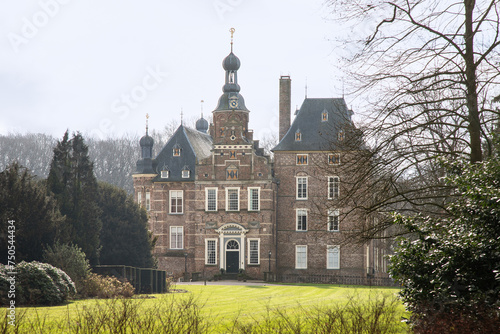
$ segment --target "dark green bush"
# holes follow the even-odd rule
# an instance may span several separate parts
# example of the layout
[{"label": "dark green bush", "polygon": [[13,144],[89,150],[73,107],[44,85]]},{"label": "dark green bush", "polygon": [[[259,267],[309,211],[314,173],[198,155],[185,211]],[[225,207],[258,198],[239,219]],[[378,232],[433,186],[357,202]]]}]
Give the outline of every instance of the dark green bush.
[{"label": "dark green bush", "polygon": [[119,280],[115,277],[107,276],[102,276],[94,273],[90,273],[83,283],[83,288],[81,292],[82,296],[85,297],[110,298],[123,297],[128,298],[133,296],[135,291],[133,286],[128,282],[123,282]]}]

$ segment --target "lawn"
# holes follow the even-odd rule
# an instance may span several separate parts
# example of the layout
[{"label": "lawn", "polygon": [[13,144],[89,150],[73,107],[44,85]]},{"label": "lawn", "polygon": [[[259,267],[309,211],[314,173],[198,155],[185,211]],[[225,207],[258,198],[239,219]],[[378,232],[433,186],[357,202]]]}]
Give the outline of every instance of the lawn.
[{"label": "lawn", "polygon": [[[235,333],[246,332],[240,328],[253,324],[259,324],[278,317],[290,319],[301,319],[305,317],[314,317],[318,309],[335,305],[346,305],[355,301],[356,305],[367,304],[377,299],[381,301],[381,296],[387,296],[390,301],[399,290],[393,288],[343,287],[328,285],[277,285],[255,286],[223,285],[177,285],[177,289],[187,290],[189,292],[160,295],[151,295],[155,298],[132,299],[127,311],[122,310],[106,316],[101,311],[111,306],[114,301],[94,300],[77,300],[63,306],[45,307],[17,308],[21,323],[30,324],[30,333],[33,329],[33,323],[43,324],[39,332],[56,329],[66,332],[85,332],[83,324],[86,312],[93,310],[93,318],[101,317],[99,321],[115,321],[110,318],[118,318],[127,312],[126,317],[150,317],[152,322],[160,321],[164,314],[178,312],[171,319],[179,320],[178,309],[193,310],[192,305],[200,306],[196,311],[191,312],[191,317],[198,317],[208,327],[201,327],[200,331],[188,331],[195,333],[202,332],[221,333],[234,331]],[[389,333],[405,332],[404,326],[400,326],[399,321],[405,314],[403,305],[397,301],[395,314],[392,321],[398,329]],[[103,332],[126,333],[115,328],[120,326],[114,323],[111,331],[102,328]],[[238,323],[240,331],[234,330]],[[318,333],[327,332],[316,329]],[[365,309],[359,311],[366,313]]]}]

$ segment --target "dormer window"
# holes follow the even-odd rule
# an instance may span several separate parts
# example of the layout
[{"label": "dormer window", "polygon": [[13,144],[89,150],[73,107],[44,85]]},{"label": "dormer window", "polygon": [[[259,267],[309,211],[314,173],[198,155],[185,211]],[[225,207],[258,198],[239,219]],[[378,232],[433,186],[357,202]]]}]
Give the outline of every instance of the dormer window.
[{"label": "dormer window", "polygon": [[190,176],[190,171],[188,167],[189,166],[184,166],[182,170],[182,178],[189,178]]},{"label": "dormer window", "polygon": [[340,130],[338,134],[338,139],[339,141],[343,141],[345,137],[344,131],[342,130]]},{"label": "dormer window", "polygon": [[167,170],[162,170],[161,173],[161,178],[169,178],[169,171]]},{"label": "dormer window", "polygon": [[302,138],[300,130],[297,130],[295,134],[295,141],[301,141]]},{"label": "dormer window", "polygon": [[322,122],[327,122],[328,120],[328,112],[325,110],[324,110],[321,117]]},{"label": "dormer window", "polygon": [[177,145],[174,145],[173,150],[173,156],[176,156],[177,157],[181,155],[181,146],[179,144],[175,144]]}]

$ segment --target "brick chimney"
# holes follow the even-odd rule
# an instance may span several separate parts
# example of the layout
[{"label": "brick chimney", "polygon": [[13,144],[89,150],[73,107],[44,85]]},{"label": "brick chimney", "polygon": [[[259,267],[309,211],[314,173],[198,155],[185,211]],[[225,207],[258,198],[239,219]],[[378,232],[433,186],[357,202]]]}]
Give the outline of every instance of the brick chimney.
[{"label": "brick chimney", "polygon": [[291,81],[290,76],[281,76],[279,86],[279,140],[280,142],[287,132],[290,126],[291,120]]}]

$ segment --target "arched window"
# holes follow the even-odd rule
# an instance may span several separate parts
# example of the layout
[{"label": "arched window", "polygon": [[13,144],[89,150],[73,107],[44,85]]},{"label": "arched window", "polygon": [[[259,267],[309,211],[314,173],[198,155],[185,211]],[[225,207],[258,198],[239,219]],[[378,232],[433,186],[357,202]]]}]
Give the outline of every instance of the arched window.
[{"label": "arched window", "polygon": [[228,250],[239,250],[239,243],[235,240],[231,240],[227,243],[226,248]]}]

